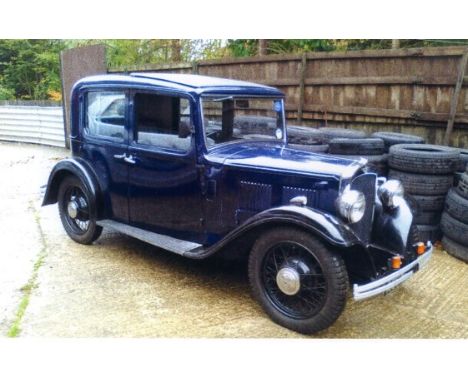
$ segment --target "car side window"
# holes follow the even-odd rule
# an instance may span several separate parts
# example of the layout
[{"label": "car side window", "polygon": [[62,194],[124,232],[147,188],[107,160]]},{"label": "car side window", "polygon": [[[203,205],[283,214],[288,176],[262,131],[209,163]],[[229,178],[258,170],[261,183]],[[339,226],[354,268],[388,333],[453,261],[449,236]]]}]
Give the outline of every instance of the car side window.
[{"label": "car side window", "polygon": [[191,128],[190,107],[189,100],[185,98],[149,93],[136,93],[134,97],[135,123],[135,142],[141,144],[183,152],[189,151],[191,144],[192,129]]},{"label": "car side window", "polygon": [[125,93],[120,91],[93,91],[86,94],[86,106],[85,129],[86,135],[102,137],[120,142],[124,140],[125,134],[125,116],[126,100]]}]

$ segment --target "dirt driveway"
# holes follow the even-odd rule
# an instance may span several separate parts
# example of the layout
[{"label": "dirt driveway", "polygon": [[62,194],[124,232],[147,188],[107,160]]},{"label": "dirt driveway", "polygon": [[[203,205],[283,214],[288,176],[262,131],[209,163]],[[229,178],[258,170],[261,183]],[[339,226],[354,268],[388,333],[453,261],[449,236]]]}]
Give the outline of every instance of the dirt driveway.
[{"label": "dirt driveway", "polygon": [[[61,227],[56,205],[41,208],[41,186],[46,183],[50,169],[57,160],[69,154],[64,150],[28,145],[0,143],[0,176],[2,180],[0,191],[0,238],[2,245],[0,264],[0,330],[1,336],[43,337],[299,337],[303,336],[273,324],[250,297],[244,263],[229,263],[218,260],[198,262],[185,259],[116,233],[106,232],[93,246],[82,246],[70,240]],[[384,296],[357,303],[349,299],[344,313],[332,327],[316,336],[326,338],[468,338],[468,265],[437,250],[428,267],[402,286]]]}]

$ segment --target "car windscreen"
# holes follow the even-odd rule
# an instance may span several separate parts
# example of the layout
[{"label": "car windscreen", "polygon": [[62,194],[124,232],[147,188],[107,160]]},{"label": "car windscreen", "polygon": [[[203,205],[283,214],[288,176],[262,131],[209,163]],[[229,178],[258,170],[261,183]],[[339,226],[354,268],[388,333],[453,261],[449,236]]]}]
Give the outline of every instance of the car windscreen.
[{"label": "car windscreen", "polygon": [[203,96],[202,100],[204,129],[207,147],[210,148],[218,144],[235,141],[244,140],[277,141],[282,142],[284,134],[283,99],[277,98],[243,97],[225,96]]}]

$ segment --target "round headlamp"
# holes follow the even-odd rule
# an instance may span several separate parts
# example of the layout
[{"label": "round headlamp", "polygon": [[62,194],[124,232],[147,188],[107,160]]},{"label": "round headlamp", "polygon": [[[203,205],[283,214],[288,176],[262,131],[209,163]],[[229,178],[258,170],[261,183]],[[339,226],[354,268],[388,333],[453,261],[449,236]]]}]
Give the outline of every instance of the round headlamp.
[{"label": "round headlamp", "polygon": [[400,201],[403,197],[404,193],[404,189],[402,183],[398,180],[391,179],[386,182],[378,188],[378,195],[384,205],[390,208],[395,208],[399,206]]},{"label": "round headlamp", "polygon": [[337,200],[337,207],[339,212],[342,217],[346,219],[351,223],[355,223],[361,220],[364,215],[366,207],[366,202],[364,194],[358,191],[348,189],[341,194]]}]

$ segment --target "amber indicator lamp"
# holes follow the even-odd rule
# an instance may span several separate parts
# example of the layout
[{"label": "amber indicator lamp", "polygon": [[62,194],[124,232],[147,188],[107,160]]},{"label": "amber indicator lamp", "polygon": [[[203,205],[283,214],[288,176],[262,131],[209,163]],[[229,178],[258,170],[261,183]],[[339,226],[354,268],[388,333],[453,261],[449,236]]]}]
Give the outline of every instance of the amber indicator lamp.
[{"label": "amber indicator lamp", "polygon": [[418,242],[416,245],[416,252],[418,256],[420,256],[424,254],[426,249],[426,247],[424,243],[422,242]]},{"label": "amber indicator lamp", "polygon": [[393,256],[391,260],[391,263],[392,269],[400,269],[402,264],[402,260],[401,256]]}]

